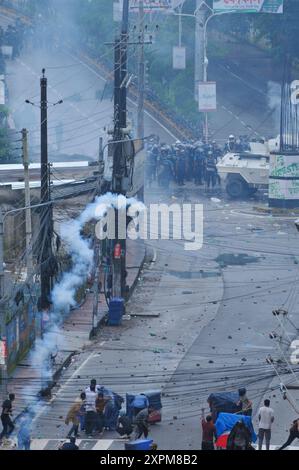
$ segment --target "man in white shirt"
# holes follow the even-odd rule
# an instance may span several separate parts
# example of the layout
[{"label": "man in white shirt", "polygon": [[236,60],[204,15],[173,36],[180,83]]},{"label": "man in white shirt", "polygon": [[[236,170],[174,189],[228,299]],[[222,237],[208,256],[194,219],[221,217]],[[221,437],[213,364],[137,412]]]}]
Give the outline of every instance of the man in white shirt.
[{"label": "man in white shirt", "polygon": [[98,387],[95,379],[92,379],[90,385],[90,386],[85,389],[86,398],[85,407],[86,412],[85,421],[85,430],[87,437],[91,437],[94,430],[95,430],[96,424],[96,408],[95,403],[97,396],[98,391]]},{"label": "man in white shirt", "polygon": [[258,416],[259,422],[259,430],[258,434],[259,442],[258,446],[259,450],[262,450],[263,441],[265,436],[266,444],[266,450],[270,450],[271,431],[271,427],[274,420],[274,412],[272,408],[270,408],[270,400],[266,399],[263,406],[259,410]]}]

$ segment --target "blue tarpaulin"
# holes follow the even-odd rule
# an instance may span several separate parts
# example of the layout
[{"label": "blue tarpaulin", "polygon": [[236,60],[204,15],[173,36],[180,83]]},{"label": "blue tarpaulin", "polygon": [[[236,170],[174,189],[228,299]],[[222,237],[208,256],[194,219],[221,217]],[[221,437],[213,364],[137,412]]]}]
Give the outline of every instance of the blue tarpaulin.
[{"label": "blue tarpaulin", "polygon": [[243,421],[250,431],[251,432],[252,442],[256,442],[257,438],[252,424],[251,417],[237,414],[225,413],[219,413],[216,423],[215,422],[216,428],[216,432],[218,437],[226,432],[231,431],[235,424],[239,421]]}]

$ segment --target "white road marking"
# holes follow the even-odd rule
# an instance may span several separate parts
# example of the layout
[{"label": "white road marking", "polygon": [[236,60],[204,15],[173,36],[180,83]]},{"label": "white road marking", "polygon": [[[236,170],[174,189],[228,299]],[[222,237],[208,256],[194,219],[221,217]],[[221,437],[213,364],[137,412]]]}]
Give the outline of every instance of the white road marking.
[{"label": "white road marking", "polygon": [[[61,387],[55,395],[49,402],[49,403],[42,408],[35,416],[33,420],[34,423],[45,411],[46,411],[48,406],[50,406],[65,389],[68,385],[74,378],[74,376],[78,374],[78,373],[87,363],[91,358],[95,356],[96,352],[94,352],[88,356],[83,362],[74,372],[69,378]],[[100,344],[103,345],[102,343],[106,343],[104,341]]]},{"label": "white road marking", "polygon": [[[68,439],[33,439],[31,442],[31,448],[30,450],[36,451],[40,450],[44,450],[49,443],[50,443],[54,444],[57,449],[61,445],[66,442],[68,442]],[[108,450],[111,446],[115,440],[109,439],[101,439],[103,440],[98,440],[90,450]],[[76,441],[76,445],[81,446],[79,445],[83,442],[88,442],[88,439],[77,439]]]},{"label": "white road marking", "polygon": [[94,446],[92,450],[108,450],[111,446],[113,442],[113,440],[99,440],[95,446]]}]

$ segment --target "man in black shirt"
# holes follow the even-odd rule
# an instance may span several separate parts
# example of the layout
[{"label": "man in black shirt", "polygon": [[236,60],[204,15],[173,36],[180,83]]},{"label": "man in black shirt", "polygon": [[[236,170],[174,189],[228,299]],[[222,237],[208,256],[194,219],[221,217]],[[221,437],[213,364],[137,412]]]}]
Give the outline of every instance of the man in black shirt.
[{"label": "man in black shirt", "polygon": [[71,437],[69,442],[64,443],[59,449],[60,450],[79,450],[79,448],[76,444],[76,439],[75,437]]},{"label": "man in black shirt", "polygon": [[13,424],[10,416],[12,413],[12,403],[15,399],[15,395],[13,394],[9,394],[9,398],[4,401],[2,405],[1,421],[2,423],[3,429],[0,435],[0,441],[4,436],[7,437],[11,434],[14,429],[14,424]]}]

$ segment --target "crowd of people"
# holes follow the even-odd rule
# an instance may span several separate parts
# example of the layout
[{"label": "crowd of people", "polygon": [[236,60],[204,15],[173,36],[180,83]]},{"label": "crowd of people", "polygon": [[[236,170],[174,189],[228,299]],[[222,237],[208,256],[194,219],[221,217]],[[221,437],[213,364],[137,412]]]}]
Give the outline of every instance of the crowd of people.
[{"label": "crowd of people", "polygon": [[149,188],[156,181],[160,187],[169,188],[170,182],[174,182],[180,186],[184,186],[186,182],[194,182],[197,186],[204,185],[207,191],[222,183],[221,182],[217,168],[217,163],[223,155],[229,152],[240,152],[250,150],[249,144],[247,138],[241,136],[238,140],[234,135],[230,135],[223,149],[214,141],[204,143],[201,141],[184,143],[177,141],[174,145],[160,144],[157,140],[150,143],[148,146],[146,177]]},{"label": "crowd of people", "polygon": [[[149,415],[151,411],[148,398],[145,394],[136,394],[130,406],[130,414],[123,408],[124,400],[121,396],[102,386],[98,385],[95,379],[92,379],[90,383],[70,407],[65,417],[65,424],[70,427],[69,431],[66,436],[69,441],[63,450],[68,450],[75,449],[77,439],[81,432],[87,438],[101,438],[105,431],[112,431],[117,432],[120,437],[127,439],[136,439],[147,438],[149,434]],[[1,420],[3,428],[0,437],[0,442],[12,436],[17,438],[19,450],[30,450],[31,432],[33,415],[29,411],[20,418],[16,426],[12,421],[13,405],[15,398],[15,394],[9,394],[8,398],[3,402],[2,407]]]},{"label": "crowd of people", "polygon": [[136,395],[131,405],[132,411],[132,415],[128,415],[122,407],[124,400],[120,395],[110,391],[104,387],[97,385],[96,379],[92,379],[90,384],[70,408],[65,420],[66,425],[72,424],[67,437],[79,437],[79,430],[85,433],[86,437],[91,437],[95,435],[102,436],[104,431],[115,431],[122,437],[129,439],[134,434],[135,438],[140,439],[143,435],[146,439],[150,431],[148,421],[150,409],[147,397],[143,394]]},{"label": "crowd of people", "polygon": [[[86,438],[101,438],[105,430],[117,432],[121,437],[128,440],[135,439],[147,438],[149,434],[149,417],[152,410],[147,396],[142,393],[135,395],[130,405],[130,412],[123,408],[124,399],[119,395],[97,384],[96,380],[92,379],[90,383],[70,407],[65,418],[65,424],[71,427],[66,437],[70,441],[62,443],[60,450],[79,450],[75,440],[80,437],[80,432],[85,434]],[[246,388],[241,388],[239,392],[239,412],[235,413],[236,420],[234,425],[227,436],[226,450],[254,450],[252,443],[252,435],[253,429],[251,421],[253,410],[253,403],[247,396]],[[12,420],[13,406],[15,395],[11,393],[2,405],[1,420],[3,428],[0,437],[0,442],[14,434],[17,436],[18,450],[30,450],[32,422],[34,415],[28,411],[18,421],[16,427]],[[257,414],[258,422],[258,450],[262,449],[265,440],[266,450],[270,450],[271,434],[272,426],[275,420],[274,411],[270,406],[270,399],[265,399]],[[217,432],[215,423],[217,417],[212,413],[206,416],[203,407],[201,420],[202,430],[202,450],[215,450],[218,446]],[[295,439],[299,439],[299,420],[297,417],[292,423],[289,431],[289,435],[285,443],[275,450],[282,450],[288,447]],[[155,443],[153,448],[157,448]]]},{"label": "crowd of people", "polygon": [[[237,405],[240,406],[239,417],[227,436],[226,450],[255,450],[252,444],[252,433],[253,429],[248,424],[251,420],[253,409],[253,403],[247,396],[247,392],[245,388],[239,389],[239,401]],[[266,450],[270,450],[271,436],[271,431],[274,420],[274,410],[270,407],[271,401],[265,398],[263,406],[260,407],[257,414],[258,422],[258,450],[262,450],[264,441],[265,441]],[[202,412],[202,450],[216,450],[218,439],[216,428],[212,414],[205,415],[205,410],[203,407]],[[276,450],[285,450],[295,439],[299,439],[299,419],[295,419],[291,425],[288,438],[284,444],[276,448]],[[250,417],[250,421],[245,422],[244,417]]]}]

